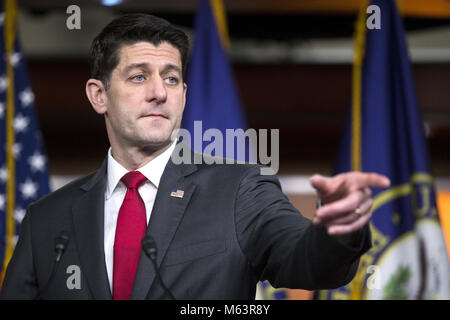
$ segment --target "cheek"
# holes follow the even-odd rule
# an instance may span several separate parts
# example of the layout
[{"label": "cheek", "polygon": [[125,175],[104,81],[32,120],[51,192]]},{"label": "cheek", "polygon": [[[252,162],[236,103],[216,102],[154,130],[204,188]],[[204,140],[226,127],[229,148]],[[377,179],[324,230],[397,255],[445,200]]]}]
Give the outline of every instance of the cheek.
[{"label": "cheek", "polygon": [[141,103],[145,100],[144,97],[144,93],[142,88],[136,88],[133,90],[127,90],[123,92],[120,96],[120,100],[123,106],[127,106],[129,108],[133,108],[137,103]]},{"label": "cheek", "polygon": [[140,104],[140,100],[137,97],[137,95],[129,92],[125,92],[115,97],[113,107],[113,111],[118,118],[118,120],[125,120],[133,117],[136,113]]},{"label": "cheek", "polygon": [[173,112],[178,116],[180,116],[183,114],[185,103],[185,96],[183,92],[179,93],[178,93],[174,96],[175,100],[174,98]]}]

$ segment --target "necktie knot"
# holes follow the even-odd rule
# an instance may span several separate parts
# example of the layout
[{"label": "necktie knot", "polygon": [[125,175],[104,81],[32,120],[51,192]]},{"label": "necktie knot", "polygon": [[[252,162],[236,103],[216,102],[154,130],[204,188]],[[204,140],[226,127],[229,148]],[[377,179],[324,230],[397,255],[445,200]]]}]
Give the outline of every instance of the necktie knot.
[{"label": "necktie knot", "polygon": [[143,174],[138,171],[131,171],[124,175],[121,179],[121,180],[125,185],[128,188],[139,188],[147,179]]}]

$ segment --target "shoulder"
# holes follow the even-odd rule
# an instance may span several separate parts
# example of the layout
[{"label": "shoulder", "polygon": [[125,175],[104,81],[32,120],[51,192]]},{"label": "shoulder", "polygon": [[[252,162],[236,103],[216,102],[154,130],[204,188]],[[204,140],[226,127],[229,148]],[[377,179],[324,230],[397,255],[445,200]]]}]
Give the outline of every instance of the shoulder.
[{"label": "shoulder", "polygon": [[239,161],[229,158],[225,158],[216,156],[212,156],[204,153],[195,152],[188,144],[181,140],[180,140],[171,156],[171,162],[176,166],[187,168],[186,171],[190,173],[194,172],[201,175],[212,173],[218,175],[222,174],[234,179],[248,175],[253,176],[266,176],[271,177],[277,180],[276,173],[269,167],[253,163]]},{"label": "shoulder", "polygon": [[273,170],[269,167],[260,164],[239,162],[235,160],[217,157],[201,154],[195,154],[194,157],[197,169],[196,173],[200,176],[213,176],[224,180],[241,186],[254,183],[261,184],[270,183],[279,186],[279,179]]},{"label": "shoulder", "polygon": [[96,175],[97,171],[96,171],[84,176],[79,178],[52,192],[38,200],[30,204],[29,209],[33,209],[35,211],[49,210],[54,211],[70,204],[71,200],[75,199],[81,195],[85,192],[82,187],[92,180],[95,175]]}]

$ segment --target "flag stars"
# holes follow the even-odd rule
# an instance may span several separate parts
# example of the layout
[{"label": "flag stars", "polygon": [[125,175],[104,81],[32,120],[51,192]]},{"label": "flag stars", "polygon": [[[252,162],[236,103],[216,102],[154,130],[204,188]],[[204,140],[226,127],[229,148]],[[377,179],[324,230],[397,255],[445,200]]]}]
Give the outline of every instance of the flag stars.
[{"label": "flag stars", "polygon": [[28,158],[28,162],[31,168],[32,172],[42,171],[43,172],[45,167],[46,159],[43,155],[37,152],[36,151],[33,155]]},{"label": "flag stars", "polygon": [[21,114],[19,114],[14,118],[13,122],[13,126],[15,131],[15,133],[19,133],[24,132],[27,128],[30,122],[29,118],[25,117]]},{"label": "flag stars", "polygon": [[[13,155],[13,158],[17,160],[20,158],[23,147],[21,143],[16,143],[18,142],[14,143],[10,151]],[[5,150],[7,150],[6,146],[5,145]]]},{"label": "flag stars", "polygon": [[6,167],[4,166],[3,165],[0,169],[0,182],[2,183],[6,183],[8,176],[8,171]]},{"label": "flag stars", "polygon": [[20,224],[22,221],[26,213],[26,210],[18,206],[14,211],[14,220],[18,223]]},{"label": "flag stars", "polygon": [[6,202],[5,195],[1,194],[0,195],[0,211],[4,211],[5,210]]},{"label": "flag stars", "polygon": [[6,89],[8,85],[8,80],[6,76],[7,75],[3,75],[1,76],[0,77],[0,92],[4,92]]},{"label": "flag stars", "polygon": [[16,159],[18,159],[19,158],[22,151],[22,145],[19,143],[14,143],[13,147],[12,148],[13,157]]},{"label": "flag stars", "polygon": [[5,111],[5,104],[2,102],[0,102],[0,119],[4,117]]},{"label": "flag stars", "polygon": [[15,247],[18,241],[19,236],[17,234],[13,236],[11,240],[13,246]]},{"label": "flag stars", "polygon": [[[26,107],[30,105],[30,104],[34,102],[34,95],[30,88],[26,88],[26,89],[20,92],[19,95],[19,99],[24,107]],[[0,88],[1,90],[1,85]]]},{"label": "flag stars", "polygon": [[20,59],[21,61],[22,56],[20,52],[14,52],[10,54],[9,60],[10,62],[13,67],[16,67],[19,63]]},{"label": "flag stars", "polygon": [[29,179],[28,178],[25,182],[19,185],[19,189],[22,194],[22,196],[25,200],[28,199],[35,198],[37,195],[38,188],[38,184],[36,183],[35,183]]}]

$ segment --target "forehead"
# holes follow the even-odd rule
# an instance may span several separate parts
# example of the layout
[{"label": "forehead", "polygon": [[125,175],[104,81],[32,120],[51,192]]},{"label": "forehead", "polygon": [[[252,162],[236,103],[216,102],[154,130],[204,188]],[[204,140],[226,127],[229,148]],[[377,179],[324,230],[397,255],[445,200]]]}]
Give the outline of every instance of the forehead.
[{"label": "forehead", "polygon": [[151,65],[164,65],[170,63],[181,67],[181,59],[179,50],[174,46],[167,42],[163,42],[156,46],[148,42],[140,42],[130,45],[124,45],[120,48],[119,55],[120,58],[118,66],[119,69],[125,68],[127,65],[135,63],[148,63]]}]

